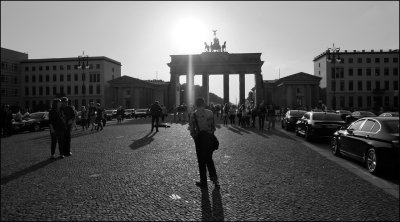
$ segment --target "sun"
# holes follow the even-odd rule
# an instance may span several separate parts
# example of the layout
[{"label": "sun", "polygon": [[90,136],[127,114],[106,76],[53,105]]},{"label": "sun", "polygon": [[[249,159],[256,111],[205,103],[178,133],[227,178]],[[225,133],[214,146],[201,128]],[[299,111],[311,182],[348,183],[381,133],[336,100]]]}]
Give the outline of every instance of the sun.
[{"label": "sun", "polygon": [[203,22],[199,19],[191,17],[193,18],[186,18],[178,21],[175,25],[172,30],[172,38],[176,51],[180,53],[190,53],[188,54],[198,53],[202,52],[204,48],[204,42],[211,41],[212,37],[212,33]]}]

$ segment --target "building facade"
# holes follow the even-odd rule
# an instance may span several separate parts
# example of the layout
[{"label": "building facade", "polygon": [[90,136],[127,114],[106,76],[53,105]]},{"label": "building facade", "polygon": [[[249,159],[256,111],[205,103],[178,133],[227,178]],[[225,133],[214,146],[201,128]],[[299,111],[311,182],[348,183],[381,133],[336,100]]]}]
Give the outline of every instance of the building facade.
[{"label": "building facade", "polygon": [[320,99],[331,109],[366,110],[370,110],[377,111],[383,108],[385,110],[398,110],[399,100],[399,49],[385,51],[381,50],[377,51],[372,50],[370,51],[346,51],[340,52],[339,55],[342,61],[334,64],[327,62],[326,51],[314,58],[314,75],[322,78],[320,84],[320,86],[325,96]]},{"label": "building facade", "polygon": [[293,74],[276,80],[264,80],[264,92],[263,99],[266,104],[272,104],[276,106],[294,109],[302,108],[309,110],[313,108],[322,106],[319,102],[319,86],[321,78],[307,73],[300,72],[300,73]]},{"label": "building facade", "polygon": [[106,57],[88,57],[89,69],[78,69],[78,58],[29,59],[21,61],[21,88],[23,107],[28,107],[34,110],[40,110],[50,108],[51,100],[56,97],[67,96],[71,104],[78,108],[87,104],[92,101],[99,103],[106,108],[112,107],[112,101],[111,90],[108,81],[121,76],[121,63]]},{"label": "building facade", "polygon": [[168,101],[168,97],[169,82],[165,82],[161,80],[142,80],[135,78],[127,76],[123,76],[110,81],[109,81],[111,92],[110,94],[112,98],[113,108],[118,108],[116,107],[121,106],[126,109],[133,108],[137,109],[144,108],[149,108],[152,103],[157,100],[162,105],[169,107]]},{"label": "building facade", "polygon": [[20,90],[21,82],[21,68],[20,61],[28,59],[28,54],[19,52],[5,48],[1,48],[1,73],[0,77],[1,87],[1,104],[7,104],[13,106],[21,106],[21,88]]}]

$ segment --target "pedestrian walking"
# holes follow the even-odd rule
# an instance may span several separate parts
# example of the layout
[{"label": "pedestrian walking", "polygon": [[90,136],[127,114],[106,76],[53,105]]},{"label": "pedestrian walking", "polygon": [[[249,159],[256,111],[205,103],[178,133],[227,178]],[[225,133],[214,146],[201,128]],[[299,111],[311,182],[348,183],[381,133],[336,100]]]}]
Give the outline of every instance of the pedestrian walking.
[{"label": "pedestrian walking", "polygon": [[264,101],[262,101],[260,105],[259,103],[258,112],[258,118],[259,124],[259,128],[262,132],[264,130],[264,126],[266,113],[266,109]]},{"label": "pedestrian walking", "polygon": [[100,103],[97,103],[96,112],[96,131],[103,130],[103,124],[102,122],[103,118],[104,110],[101,106]]},{"label": "pedestrian walking", "polygon": [[65,117],[61,109],[62,103],[61,105],[61,100],[57,98],[58,99],[54,99],[52,103],[52,107],[49,113],[49,125],[51,140],[51,159],[55,159],[55,151],[58,141],[59,152],[60,158],[64,158],[65,152],[65,132],[67,129],[67,125],[65,121]]},{"label": "pedestrian walking", "polygon": [[159,118],[162,113],[162,108],[160,106],[158,101],[155,101],[155,103],[151,105],[150,110],[150,111],[152,118],[151,124],[152,124],[151,128],[151,132],[153,132],[155,126],[156,129],[156,132],[159,132],[158,128],[159,122]]},{"label": "pedestrian walking", "polygon": [[65,118],[66,126],[64,144],[65,144],[63,148],[65,157],[66,156],[70,156],[72,155],[71,148],[71,133],[73,121],[74,117],[75,119],[75,114],[71,106],[68,105],[68,98],[66,97],[62,97],[61,101],[62,103],[62,107],[61,109]]},{"label": "pedestrian walking", "polygon": [[196,185],[202,188],[207,188],[207,168],[209,174],[210,180],[213,181],[215,186],[219,188],[219,183],[216,171],[214,162],[212,157],[214,150],[218,148],[218,141],[214,134],[215,130],[216,130],[215,125],[214,115],[212,111],[205,108],[205,102],[203,98],[198,98],[195,103],[196,109],[192,115],[191,120],[189,123],[189,127],[190,133],[194,140],[195,144],[199,170],[200,177],[200,181],[196,181]]},{"label": "pedestrian walking", "polygon": [[77,131],[77,127],[76,120],[78,116],[78,114],[76,110],[75,106],[71,106],[75,115],[74,120],[73,118],[72,128],[76,129],[74,130]]},{"label": "pedestrian walking", "polygon": [[88,113],[88,128],[90,124],[91,128],[91,132],[92,131],[94,130],[94,126],[96,117],[96,107],[94,106],[94,102],[90,102]]},{"label": "pedestrian walking", "polygon": [[117,118],[117,123],[121,123],[122,121],[123,111],[122,106],[119,106],[117,110],[117,114],[116,112]]},{"label": "pedestrian walking", "polygon": [[235,119],[236,109],[234,105],[231,105],[229,109],[229,114],[230,124],[233,125],[235,124]]},{"label": "pedestrian walking", "polygon": [[[268,129],[276,129],[275,128],[275,112],[274,107],[271,103],[268,107]],[[271,127],[272,124],[272,128]]]},{"label": "pedestrian walking", "polygon": [[88,117],[88,112],[85,106],[82,106],[81,109],[81,121],[82,131],[87,130],[88,128],[88,123],[87,125]]},{"label": "pedestrian walking", "polygon": [[228,123],[229,108],[230,108],[228,103],[225,103],[224,107],[223,105],[222,114],[223,122],[226,127]]}]

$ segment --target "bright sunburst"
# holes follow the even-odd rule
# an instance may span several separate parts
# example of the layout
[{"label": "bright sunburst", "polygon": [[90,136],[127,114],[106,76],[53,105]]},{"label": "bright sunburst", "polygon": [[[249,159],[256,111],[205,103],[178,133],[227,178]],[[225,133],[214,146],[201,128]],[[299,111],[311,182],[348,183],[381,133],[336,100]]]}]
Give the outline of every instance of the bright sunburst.
[{"label": "bright sunburst", "polygon": [[173,42],[176,48],[179,53],[186,53],[190,54],[195,53],[201,53],[204,48],[204,42],[212,40],[212,34],[211,30],[212,29],[208,30],[206,25],[200,20],[196,18],[186,18],[181,20],[176,23],[172,30],[172,34]]}]

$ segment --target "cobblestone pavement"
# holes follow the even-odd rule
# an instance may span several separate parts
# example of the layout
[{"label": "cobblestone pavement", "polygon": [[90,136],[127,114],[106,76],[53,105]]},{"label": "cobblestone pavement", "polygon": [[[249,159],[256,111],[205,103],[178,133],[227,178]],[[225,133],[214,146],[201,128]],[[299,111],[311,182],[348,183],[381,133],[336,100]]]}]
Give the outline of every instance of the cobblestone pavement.
[{"label": "cobblestone pavement", "polygon": [[219,125],[216,135],[220,140],[220,149],[213,154],[221,185],[221,189],[215,189],[210,181],[208,190],[202,190],[194,185],[194,181],[198,179],[198,170],[193,142],[187,130],[187,125],[174,124],[169,128],[161,128],[159,133],[149,134],[150,128],[147,120],[129,120],[123,124],[106,126],[103,131],[97,133],[74,131],[72,142],[72,156],[54,161],[49,160],[50,151],[49,144],[50,140],[48,131],[20,134],[1,139],[1,220],[230,220],[378,220],[399,221],[399,203],[397,199],[294,140],[291,136],[278,131],[262,133],[251,130]]}]

